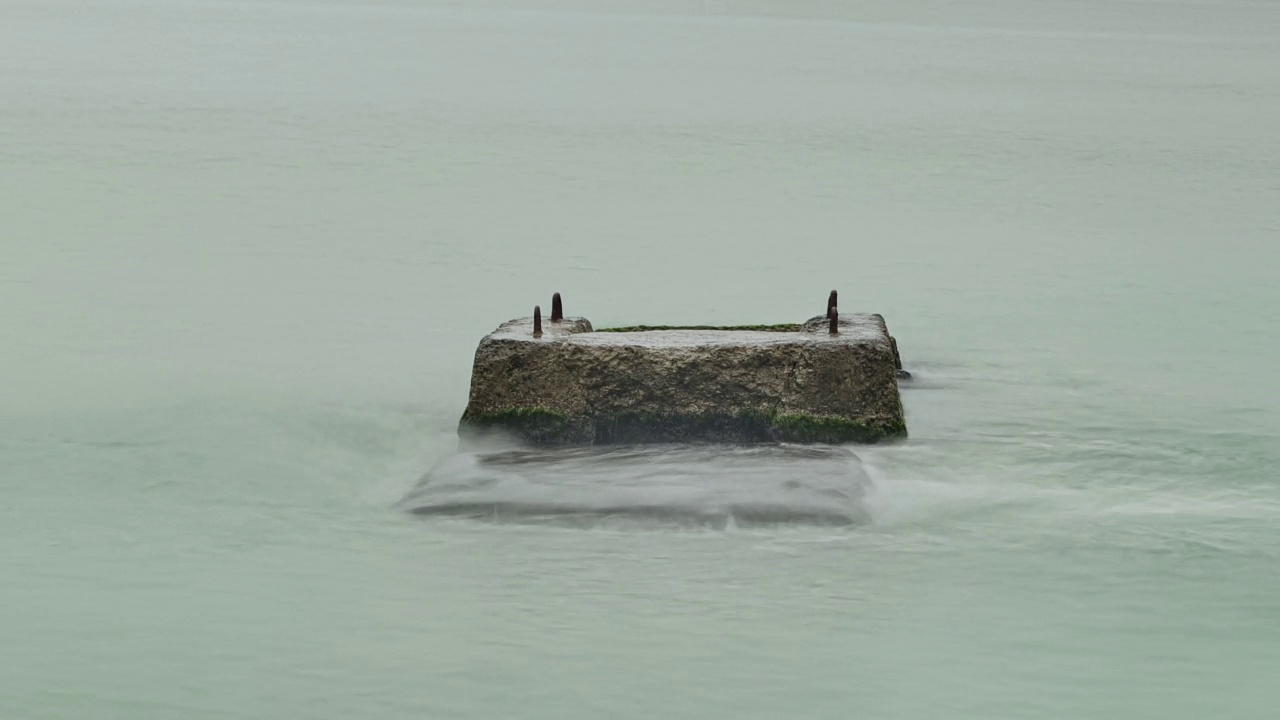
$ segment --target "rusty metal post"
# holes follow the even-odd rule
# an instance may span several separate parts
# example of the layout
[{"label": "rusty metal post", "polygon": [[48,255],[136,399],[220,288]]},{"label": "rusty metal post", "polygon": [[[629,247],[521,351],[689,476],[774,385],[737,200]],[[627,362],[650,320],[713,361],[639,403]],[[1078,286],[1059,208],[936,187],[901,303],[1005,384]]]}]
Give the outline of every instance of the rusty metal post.
[{"label": "rusty metal post", "polygon": [[832,311],[837,305],[837,291],[833,289],[830,293],[827,303],[827,308],[826,313],[828,317],[830,316]]},{"label": "rusty metal post", "polygon": [[542,322],[540,306],[535,306],[533,320],[533,338],[541,338],[543,333],[542,328]]},{"label": "rusty metal post", "polygon": [[551,321],[554,322],[560,322],[564,319],[562,302],[560,294],[558,292],[553,294],[552,302]]},{"label": "rusty metal post", "polygon": [[829,334],[834,335],[839,334],[839,316],[838,309],[834,306],[832,306],[829,312]]}]

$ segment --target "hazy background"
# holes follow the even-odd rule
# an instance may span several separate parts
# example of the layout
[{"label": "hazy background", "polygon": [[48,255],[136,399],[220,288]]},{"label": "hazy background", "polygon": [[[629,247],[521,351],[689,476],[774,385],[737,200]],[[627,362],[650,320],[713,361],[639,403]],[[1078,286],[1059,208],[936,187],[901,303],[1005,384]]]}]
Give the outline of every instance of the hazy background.
[{"label": "hazy background", "polygon": [[[1277,237],[1280,232],[1280,5],[1273,2],[779,2],[352,2],[84,2],[0,0],[0,714],[11,718],[474,717],[1271,718],[1280,699],[1280,535]],[[593,529],[417,520],[391,508],[424,471],[451,454],[476,341],[493,327],[562,291],[568,312],[609,324],[794,322],[819,314],[832,287],[846,310],[883,312],[919,382],[904,390],[911,441],[861,452],[876,484],[872,525],[859,529]]]}]

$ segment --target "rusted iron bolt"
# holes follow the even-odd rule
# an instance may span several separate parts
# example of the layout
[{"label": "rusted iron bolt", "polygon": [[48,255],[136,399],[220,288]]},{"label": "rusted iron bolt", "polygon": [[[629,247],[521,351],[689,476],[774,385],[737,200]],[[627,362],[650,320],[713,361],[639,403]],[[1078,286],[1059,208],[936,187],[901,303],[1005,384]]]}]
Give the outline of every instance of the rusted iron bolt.
[{"label": "rusted iron bolt", "polygon": [[554,322],[561,322],[564,317],[561,296],[558,292],[553,294],[552,302],[551,321]]},{"label": "rusted iron bolt", "polygon": [[542,322],[540,306],[535,306],[533,320],[533,338],[539,338],[543,335],[542,326]]},{"label": "rusted iron bolt", "polygon": [[836,335],[839,333],[839,315],[838,310],[834,305],[829,312],[829,334]]},{"label": "rusted iron bolt", "polygon": [[837,305],[837,290],[831,290],[827,303],[827,308],[826,313],[829,318],[832,312],[832,311]]}]

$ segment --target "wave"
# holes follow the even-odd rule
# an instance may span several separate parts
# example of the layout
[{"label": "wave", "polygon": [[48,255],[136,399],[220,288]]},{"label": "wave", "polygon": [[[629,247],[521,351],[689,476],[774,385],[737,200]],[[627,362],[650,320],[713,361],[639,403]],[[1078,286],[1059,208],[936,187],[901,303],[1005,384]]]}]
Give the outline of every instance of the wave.
[{"label": "wave", "polygon": [[499,448],[454,454],[439,462],[397,506],[417,515],[459,517],[475,520],[590,526],[610,524],[715,528],[788,524],[847,526],[869,522],[871,518],[863,501],[871,483],[856,454],[847,448],[828,446],[710,446],[660,445],[555,449]]}]

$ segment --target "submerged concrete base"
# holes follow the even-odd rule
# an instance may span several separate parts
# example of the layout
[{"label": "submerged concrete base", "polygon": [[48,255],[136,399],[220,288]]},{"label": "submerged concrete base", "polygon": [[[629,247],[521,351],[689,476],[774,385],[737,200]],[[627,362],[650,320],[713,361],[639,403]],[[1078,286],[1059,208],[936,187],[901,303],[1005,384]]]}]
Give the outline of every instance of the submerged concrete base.
[{"label": "submerged concrete base", "polygon": [[528,442],[541,445],[586,445],[612,443],[695,442],[742,443],[775,442],[819,443],[874,442],[907,435],[897,381],[896,347],[880,314],[839,314],[839,334],[831,334],[827,317],[817,317],[803,324],[741,328],[635,328],[595,331],[587,320],[575,317],[541,324],[542,334],[535,338],[533,317],[510,321],[482,340],[475,355],[469,403],[458,428],[464,438],[497,430]]}]

